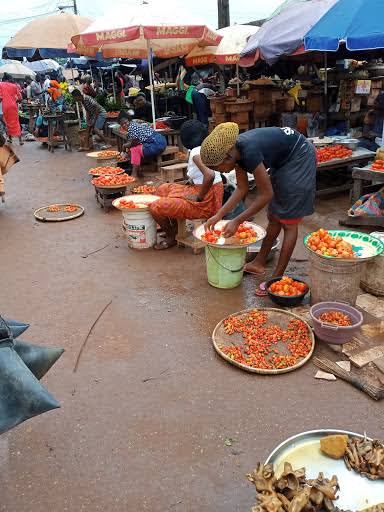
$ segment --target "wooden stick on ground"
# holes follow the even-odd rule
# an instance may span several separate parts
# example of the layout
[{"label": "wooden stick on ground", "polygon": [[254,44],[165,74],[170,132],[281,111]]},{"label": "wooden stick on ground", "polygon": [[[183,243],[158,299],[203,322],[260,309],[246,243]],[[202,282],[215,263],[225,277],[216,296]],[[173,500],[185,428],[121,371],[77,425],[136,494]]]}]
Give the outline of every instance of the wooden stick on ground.
[{"label": "wooden stick on ground", "polygon": [[344,380],[348,382],[353,386],[358,389],[368,394],[372,398],[376,400],[380,400],[384,398],[384,388],[380,388],[369,384],[359,377],[346,371],[336,364],[324,357],[320,358],[315,356],[313,359],[313,364],[322,370],[331,373]]},{"label": "wooden stick on ground", "polygon": [[77,357],[73,372],[75,373],[77,371],[79,364],[81,356],[85,348],[87,342],[94,328],[98,321],[106,310],[110,305],[111,305],[112,301],[112,299],[103,309],[98,316],[91,326],[85,339],[81,347]]}]

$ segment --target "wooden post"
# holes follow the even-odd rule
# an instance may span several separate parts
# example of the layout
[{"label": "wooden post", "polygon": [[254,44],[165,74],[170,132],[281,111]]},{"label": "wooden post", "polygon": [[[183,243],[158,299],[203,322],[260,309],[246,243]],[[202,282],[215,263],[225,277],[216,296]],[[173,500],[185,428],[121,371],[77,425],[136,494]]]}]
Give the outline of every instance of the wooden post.
[{"label": "wooden post", "polygon": [[226,27],[230,25],[230,17],[229,0],[218,0],[218,28],[222,28]]}]

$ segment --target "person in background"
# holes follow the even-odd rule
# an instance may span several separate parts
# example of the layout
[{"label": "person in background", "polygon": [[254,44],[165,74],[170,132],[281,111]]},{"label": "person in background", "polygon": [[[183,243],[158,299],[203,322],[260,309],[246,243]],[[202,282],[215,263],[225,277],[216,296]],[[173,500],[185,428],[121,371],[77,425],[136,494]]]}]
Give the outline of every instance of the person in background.
[{"label": "person in background", "polygon": [[[311,215],[314,211],[317,166],[315,148],[304,136],[291,128],[268,127],[251,130],[239,135],[238,125],[234,123],[222,123],[216,127],[204,141],[201,148],[201,158],[204,164],[221,172],[227,172],[236,168],[237,188],[230,198],[216,214],[206,222],[206,229],[214,229],[215,225],[243,199],[249,190],[247,172],[254,174],[258,195],[250,206],[227,224],[224,229],[224,238],[233,236],[241,223],[247,220],[268,205],[268,222],[267,233],[257,257],[243,268],[246,272],[260,276],[265,274],[267,258],[281,230],[284,232],[284,239],[277,264],[271,277],[283,276],[291,257],[298,237],[298,227],[304,216]],[[266,295],[265,283],[261,283],[256,295]]]},{"label": "person in background", "polygon": [[43,138],[48,137],[48,121],[44,119],[43,115],[39,114],[35,122],[35,129],[34,134],[37,139],[39,138]]},{"label": "person in background", "polygon": [[6,127],[9,142],[12,142],[12,137],[15,136],[19,138],[19,144],[22,145],[23,143],[21,135],[21,128],[19,120],[18,107],[17,101],[21,101],[22,97],[20,87],[13,82],[12,76],[5,72],[1,83],[0,84],[0,99],[2,103],[3,117]]},{"label": "person in background", "polygon": [[155,249],[161,250],[170,248],[176,244],[177,224],[177,219],[207,219],[215,215],[222,205],[224,187],[220,173],[212,170],[203,164],[200,155],[200,146],[208,134],[208,128],[198,120],[190,120],[183,124],[180,131],[180,136],[183,146],[190,150],[187,174],[189,181],[187,185],[176,183],[166,183],[157,188],[156,194],[162,197],[150,204],[149,208],[154,219],[159,224],[166,234],[166,239],[155,245]]},{"label": "person in background", "polygon": [[133,101],[134,110],[136,119],[140,119],[145,121],[151,123],[153,122],[152,115],[152,107],[150,102],[146,100],[146,96],[143,92],[139,92]]},{"label": "person in background", "polygon": [[209,98],[215,94],[215,92],[212,87],[208,84],[201,84],[197,88],[192,91],[192,101],[195,112],[198,120],[207,126],[208,126],[209,117],[210,113],[210,107]]},{"label": "person in background", "polygon": [[84,80],[84,84],[82,90],[82,94],[95,98],[96,96],[96,92],[92,85],[92,80],[91,76],[87,76]]},{"label": "person in background", "polygon": [[379,147],[375,141],[376,137],[381,139],[383,135],[384,115],[384,92],[380,92],[376,99],[374,103],[373,109],[368,112],[365,117],[364,121],[362,138],[359,139],[359,146],[367,149],[372,151],[376,151]]},{"label": "person in background", "polygon": [[36,77],[30,81],[30,92],[31,98],[32,100],[40,98],[42,93],[42,88],[40,83],[40,79],[39,75],[36,75]]},{"label": "person in background", "polygon": [[131,76],[127,74],[125,74],[124,76],[123,74],[124,84],[124,96],[129,96],[129,89],[135,85]]},{"label": "person in background", "polygon": [[45,79],[43,83],[42,89],[45,95],[45,100],[47,103],[50,97],[48,91],[48,90],[50,87],[50,81],[51,79],[49,74],[45,75]]},{"label": "person in background", "polygon": [[144,158],[155,157],[161,154],[165,149],[167,145],[166,138],[146,123],[140,121],[134,120],[134,112],[130,110],[128,111],[121,111],[119,115],[118,120],[121,128],[126,131],[128,142],[123,145],[123,151],[129,150],[131,155],[131,163],[133,167],[133,176],[137,176],[139,172],[142,159]]},{"label": "person in background", "polygon": [[106,140],[104,136],[103,130],[106,119],[106,112],[104,108],[94,99],[88,96],[82,94],[78,89],[74,89],[72,93],[73,98],[75,102],[81,103],[84,107],[86,112],[86,116],[88,132],[86,139],[87,142],[85,148],[79,148],[79,151],[89,151],[90,138],[93,130],[106,145]]},{"label": "person in background", "polygon": [[120,71],[116,71],[114,77],[115,86],[116,102],[121,106],[124,102],[124,88],[125,84],[123,75]]}]

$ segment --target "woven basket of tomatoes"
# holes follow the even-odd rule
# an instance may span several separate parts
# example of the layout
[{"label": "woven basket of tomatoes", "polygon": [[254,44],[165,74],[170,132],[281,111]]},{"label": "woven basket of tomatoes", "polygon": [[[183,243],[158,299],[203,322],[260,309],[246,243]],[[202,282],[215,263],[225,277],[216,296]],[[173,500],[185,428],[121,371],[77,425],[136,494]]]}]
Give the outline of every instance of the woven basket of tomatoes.
[{"label": "woven basket of tomatoes", "polygon": [[117,175],[122,174],[125,172],[123,168],[111,166],[98,166],[100,167],[96,167],[89,169],[88,174],[89,174],[95,177],[110,175]]},{"label": "woven basket of tomatoes", "polygon": [[279,305],[286,307],[294,307],[301,304],[309,289],[308,285],[303,281],[299,279],[286,276],[281,277],[276,277],[266,282],[266,290],[272,301]]},{"label": "woven basket of tomatoes", "polygon": [[330,258],[353,259],[356,257],[354,253],[352,244],[346,241],[340,236],[335,236],[330,232],[322,228],[308,235],[305,240],[305,244],[308,249],[323,257]]},{"label": "woven basket of tomatoes", "polygon": [[212,340],[216,352],[228,362],[244,370],[255,373],[274,375],[293,371],[301,367],[309,360],[313,353],[315,344],[315,339],[310,326],[297,315],[291,312],[272,308],[260,308],[244,310],[233,314],[219,322],[213,331]]},{"label": "woven basket of tomatoes", "polygon": [[135,178],[124,173],[124,174],[102,176],[94,178],[91,182],[95,187],[100,188],[112,189],[113,188],[122,188],[134,182]]},{"label": "woven basket of tomatoes", "polygon": [[193,235],[201,241],[205,242],[207,245],[218,246],[224,246],[228,248],[234,248],[245,247],[263,239],[266,234],[265,230],[260,226],[251,222],[245,222],[240,225],[234,236],[225,239],[223,236],[224,227],[230,221],[219,221],[216,225],[214,230],[206,230],[204,225],[199,226],[194,230]]}]

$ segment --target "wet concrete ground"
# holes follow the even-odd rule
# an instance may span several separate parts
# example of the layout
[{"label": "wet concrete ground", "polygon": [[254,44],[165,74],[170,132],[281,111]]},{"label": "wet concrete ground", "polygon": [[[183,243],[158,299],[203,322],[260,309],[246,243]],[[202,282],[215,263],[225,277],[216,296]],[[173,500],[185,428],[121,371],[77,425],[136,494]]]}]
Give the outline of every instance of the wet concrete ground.
[{"label": "wet concrete ground", "polygon": [[[333,427],[383,436],[382,406],[341,381],[330,383],[313,379],[316,370],[311,362],[294,373],[271,377],[248,374],[226,363],[214,353],[210,337],[215,324],[229,313],[260,304],[254,296],[255,278],[247,277],[238,289],[226,291],[210,287],[206,280],[204,255],[195,256],[188,250],[174,248],[166,252],[128,250],[121,232],[121,215],[117,210],[106,214],[96,204],[86,171],[92,165],[85,155],[57,150],[53,155],[31,142],[16,150],[21,159],[6,178],[6,205],[0,205],[1,275],[1,313],[32,324],[22,339],[67,349],[63,356],[42,382],[61,403],[62,408],[32,419],[0,437],[0,511],[5,512],[80,511],[131,512],[140,511],[163,512],[247,512],[254,503],[254,490],[244,475],[287,437],[305,430]],[[65,201],[81,203],[87,210],[82,218],[66,223],[41,224],[34,220],[33,212],[38,206]],[[315,215],[302,227],[302,233],[320,226],[333,227],[349,203],[346,196],[322,200]],[[96,316],[111,299],[112,303],[90,337],[76,373],[72,370],[81,345]],[[304,261],[292,261],[291,271],[305,277],[308,268]],[[306,254],[299,243],[294,259],[303,260]],[[104,250],[84,258],[86,254],[108,244]],[[230,447],[225,444],[226,437],[234,440]]]}]

